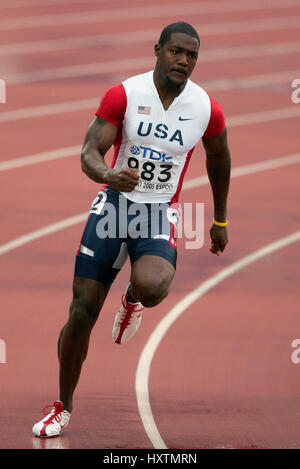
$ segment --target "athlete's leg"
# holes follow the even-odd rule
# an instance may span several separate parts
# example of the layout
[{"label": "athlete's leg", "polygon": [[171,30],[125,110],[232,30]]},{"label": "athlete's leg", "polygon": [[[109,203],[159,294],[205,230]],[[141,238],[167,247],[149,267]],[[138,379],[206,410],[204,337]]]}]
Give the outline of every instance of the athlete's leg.
[{"label": "athlete's leg", "polygon": [[76,256],[73,284],[73,297],[70,307],[68,320],[62,329],[58,340],[59,374],[60,390],[59,401],[54,401],[51,413],[34,425],[32,430],[34,434],[41,437],[59,435],[61,431],[69,422],[72,409],[72,402],[73,394],[79,379],[83,362],[87,355],[89,344],[90,334],[97,319],[111,285],[127,259],[127,241],[116,237],[113,232],[111,237],[104,229],[106,221],[104,219],[106,210],[112,209],[111,205],[117,206],[118,199],[112,194],[107,191],[100,191],[92,205]]},{"label": "athlete's leg", "polygon": [[93,327],[97,319],[110,287],[127,258],[127,247],[125,242],[115,236],[109,237],[106,231],[101,237],[101,229],[105,224],[102,219],[106,217],[106,211],[115,207],[117,212],[119,199],[118,194],[111,191],[100,191],[92,205],[89,217],[85,227],[76,259],[73,286],[73,299],[71,303],[69,319],[61,331],[58,344],[58,352],[60,364],[60,399],[63,403],[66,410],[71,411],[72,407],[72,396],[80,375],[82,364],[87,355],[90,336]]},{"label": "athlete's leg", "polygon": [[116,315],[113,326],[112,336],[114,341],[119,344],[123,344],[132,338],[140,327],[144,307],[150,308],[159,304],[168,294],[170,284],[174,276],[175,270],[173,263],[157,255],[147,255],[145,254],[132,263],[130,282],[125,294],[122,298],[122,303],[120,309]]},{"label": "athlete's leg", "polygon": [[[130,283],[125,293],[122,297],[122,304],[114,320],[112,336],[114,341],[119,344],[123,344],[132,338],[140,326],[144,307],[150,308],[159,304],[168,294],[170,285],[175,273],[177,256],[175,227],[177,210],[170,208],[170,204],[135,204],[135,208],[129,204],[127,248],[131,263],[131,272]],[[134,218],[139,211],[138,223]]]},{"label": "athlete's leg", "polygon": [[176,226],[179,216],[178,212],[167,204],[148,204],[148,215],[143,217],[140,223],[140,230],[141,236],[135,238],[131,237],[128,241],[128,250],[132,266],[130,284],[128,291],[127,299],[129,302],[140,301],[144,307],[152,307],[160,303],[167,295],[175,273],[177,256],[176,241]]},{"label": "athlete's leg", "polygon": [[127,300],[134,302],[139,301],[146,307],[153,307],[160,303],[168,294],[170,285],[173,279],[175,272],[175,268],[168,260],[156,255],[144,255],[133,263],[131,272],[130,285],[128,292]]},{"label": "athlete's leg", "polygon": [[77,277],[75,275],[73,283],[73,298],[70,307],[70,311],[68,320],[61,330],[58,343],[58,352],[60,367],[59,377],[60,385],[60,399],[67,411],[72,412],[72,401],[73,393],[78,382],[83,362],[87,355],[89,343],[90,335],[109,290],[109,286],[92,279]]}]

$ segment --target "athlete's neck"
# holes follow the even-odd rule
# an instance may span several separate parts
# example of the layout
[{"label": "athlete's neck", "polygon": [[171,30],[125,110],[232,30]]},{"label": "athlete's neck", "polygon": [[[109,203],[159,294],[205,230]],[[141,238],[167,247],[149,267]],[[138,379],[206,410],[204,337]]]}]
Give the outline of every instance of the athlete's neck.
[{"label": "athlete's neck", "polygon": [[161,101],[165,110],[169,108],[175,98],[182,92],[185,87],[187,80],[179,85],[176,84],[170,81],[166,76],[162,74],[160,70],[156,67],[153,74],[153,80],[155,85]]}]

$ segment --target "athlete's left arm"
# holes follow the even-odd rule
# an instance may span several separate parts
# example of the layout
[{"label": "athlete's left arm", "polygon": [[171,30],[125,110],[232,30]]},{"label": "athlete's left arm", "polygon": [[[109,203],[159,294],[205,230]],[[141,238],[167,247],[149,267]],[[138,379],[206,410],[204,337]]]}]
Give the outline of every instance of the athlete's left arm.
[{"label": "athlete's left arm", "polygon": [[[227,219],[227,199],[229,190],[231,163],[230,151],[228,146],[227,137],[227,130],[225,126],[223,131],[218,135],[202,139],[206,154],[206,165],[208,176],[212,189],[214,205],[214,219],[219,222],[225,222]],[[211,246],[210,251],[214,254],[219,255],[223,252],[228,242],[228,236],[227,227],[218,226],[214,224],[210,228]]]}]

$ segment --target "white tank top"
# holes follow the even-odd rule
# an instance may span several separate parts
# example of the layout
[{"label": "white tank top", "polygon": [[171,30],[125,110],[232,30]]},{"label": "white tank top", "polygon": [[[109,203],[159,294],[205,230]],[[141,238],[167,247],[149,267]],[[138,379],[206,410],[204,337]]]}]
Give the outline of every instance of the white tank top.
[{"label": "white tank top", "polygon": [[132,201],[144,203],[177,201],[187,167],[194,148],[202,137],[216,135],[224,129],[225,123],[223,111],[216,101],[212,100],[200,86],[188,79],[184,90],[174,100],[168,109],[164,109],[153,80],[153,70],[130,78],[109,90],[103,98],[96,114],[106,120],[118,126],[118,135],[115,142],[115,150],[112,167],[116,169],[124,167],[136,168],[141,176],[135,189],[131,192],[122,194]]}]

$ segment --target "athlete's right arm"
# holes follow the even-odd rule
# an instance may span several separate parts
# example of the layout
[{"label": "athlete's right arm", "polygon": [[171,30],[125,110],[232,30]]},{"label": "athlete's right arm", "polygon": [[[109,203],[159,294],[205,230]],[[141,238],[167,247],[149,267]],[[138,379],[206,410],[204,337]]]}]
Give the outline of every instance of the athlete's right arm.
[{"label": "athlete's right arm", "polygon": [[97,116],[90,125],[87,130],[81,154],[81,163],[83,172],[91,179],[98,183],[108,183],[115,191],[131,192],[136,185],[140,176],[136,170],[129,168],[124,168],[117,170],[109,168],[104,161],[104,156],[113,144],[117,135],[117,127],[111,123]]}]

